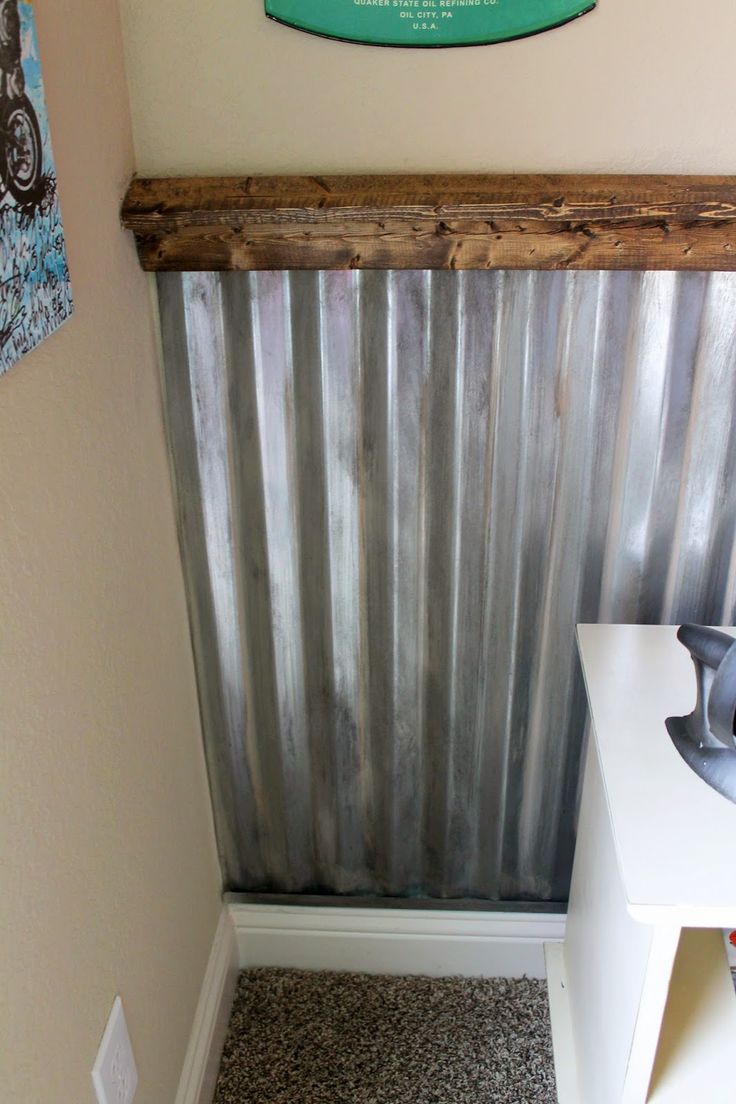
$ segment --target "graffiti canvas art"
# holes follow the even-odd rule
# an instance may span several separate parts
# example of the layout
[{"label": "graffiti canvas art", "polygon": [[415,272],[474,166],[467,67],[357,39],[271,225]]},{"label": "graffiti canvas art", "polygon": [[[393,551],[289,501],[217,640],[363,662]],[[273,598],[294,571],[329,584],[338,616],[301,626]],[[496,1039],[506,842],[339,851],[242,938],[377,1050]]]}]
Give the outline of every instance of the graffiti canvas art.
[{"label": "graffiti canvas art", "polygon": [[0,0],[0,375],[59,326],[72,313],[72,297],[39,57],[32,3],[21,0]]}]

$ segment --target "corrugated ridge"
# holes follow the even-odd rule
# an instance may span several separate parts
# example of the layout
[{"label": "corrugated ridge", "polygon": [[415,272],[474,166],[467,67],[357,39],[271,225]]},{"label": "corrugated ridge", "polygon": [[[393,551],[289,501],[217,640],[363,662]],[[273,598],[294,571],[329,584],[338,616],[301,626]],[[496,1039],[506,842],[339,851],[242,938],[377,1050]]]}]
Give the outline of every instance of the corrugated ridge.
[{"label": "corrugated ridge", "polygon": [[732,622],[736,597],[736,434],[731,420],[736,398],[736,277],[731,274],[478,272],[303,272],[160,275],[167,411],[178,494],[180,528],[216,822],[227,884],[241,890],[550,901],[566,897],[572,856],[578,767],[587,713],[572,632],[578,620]]}]

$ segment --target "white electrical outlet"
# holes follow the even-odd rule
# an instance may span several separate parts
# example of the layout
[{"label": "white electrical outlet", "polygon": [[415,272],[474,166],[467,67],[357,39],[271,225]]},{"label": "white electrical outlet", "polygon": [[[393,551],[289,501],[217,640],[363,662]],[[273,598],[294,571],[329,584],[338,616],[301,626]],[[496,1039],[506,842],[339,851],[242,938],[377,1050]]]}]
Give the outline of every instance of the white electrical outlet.
[{"label": "white electrical outlet", "polygon": [[131,1104],[134,1098],[138,1076],[120,996],[116,996],[98,1052],[92,1072],[92,1079],[99,1104]]}]

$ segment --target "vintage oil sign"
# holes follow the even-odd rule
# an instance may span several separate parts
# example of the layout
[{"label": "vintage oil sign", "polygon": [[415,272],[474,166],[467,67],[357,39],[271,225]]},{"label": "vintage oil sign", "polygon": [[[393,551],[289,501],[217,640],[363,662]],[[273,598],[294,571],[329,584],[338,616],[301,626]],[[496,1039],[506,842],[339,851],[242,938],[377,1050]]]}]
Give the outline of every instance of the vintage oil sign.
[{"label": "vintage oil sign", "polygon": [[559,26],[591,10],[597,0],[266,0],[266,12],[271,18],[299,29],[323,36],[372,45],[430,47],[490,44],[530,35]]}]

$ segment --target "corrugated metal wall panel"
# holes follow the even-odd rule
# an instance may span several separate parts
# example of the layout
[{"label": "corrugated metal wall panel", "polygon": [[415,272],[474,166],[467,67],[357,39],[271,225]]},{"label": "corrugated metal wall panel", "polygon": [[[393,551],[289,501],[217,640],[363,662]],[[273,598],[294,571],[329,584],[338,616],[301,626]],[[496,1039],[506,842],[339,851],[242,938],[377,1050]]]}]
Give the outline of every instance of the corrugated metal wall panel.
[{"label": "corrugated metal wall panel", "polygon": [[565,899],[570,873],[578,766],[587,710],[573,640],[578,620],[733,622],[736,602],[736,432],[731,421],[736,395],[736,276],[728,274],[496,272],[169,273],[159,277],[168,416],[208,760],[224,871],[230,889],[518,900]]}]

